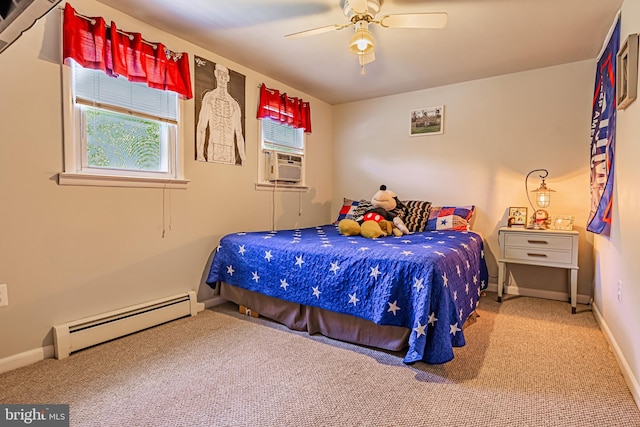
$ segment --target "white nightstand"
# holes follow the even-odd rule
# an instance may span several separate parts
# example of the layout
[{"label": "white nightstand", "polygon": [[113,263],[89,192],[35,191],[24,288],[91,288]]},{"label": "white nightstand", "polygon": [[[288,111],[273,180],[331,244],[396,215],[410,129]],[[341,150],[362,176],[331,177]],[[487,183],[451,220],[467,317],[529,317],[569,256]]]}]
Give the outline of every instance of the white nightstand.
[{"label": "white nightstand", "polygon": [[575,231],[545,230],[535,230],[520,228],[501,227],[498,235],[500,251],[498,262],[499,269],[498,276],[498,302],[501,302],[506,278],[506,264],[510,263],[561,268],[568,269],[570,286],[570,301],[572,309],[572,314],[576,312],[578,258],[578,241],[579,233]]}]

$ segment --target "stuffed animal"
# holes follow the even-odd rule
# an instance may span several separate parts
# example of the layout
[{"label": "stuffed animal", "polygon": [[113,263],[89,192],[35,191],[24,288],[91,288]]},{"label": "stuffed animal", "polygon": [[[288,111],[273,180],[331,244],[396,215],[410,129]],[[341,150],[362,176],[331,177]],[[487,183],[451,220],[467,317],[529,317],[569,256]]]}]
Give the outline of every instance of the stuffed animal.
[{"label": "stuffed animal", "polygon": [[400,236],[409,232],[403,221],[394,211],[398,207],[404,207],[397,197],[395,193],[387,189],[386,185],[381,185],[379,190],[375,193],[371,200],[373,209],[368,210],[362,217],[355,220],[349,219],[342,219],[338,225],[340,233],[347,236],[360,235],[369,238],[374,238],[391,235]]}]

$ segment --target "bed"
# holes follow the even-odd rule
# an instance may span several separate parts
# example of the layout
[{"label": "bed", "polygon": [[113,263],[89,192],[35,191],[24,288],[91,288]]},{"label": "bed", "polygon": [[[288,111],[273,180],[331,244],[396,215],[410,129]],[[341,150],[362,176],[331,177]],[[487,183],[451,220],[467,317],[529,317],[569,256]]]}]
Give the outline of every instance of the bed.
[{"label": "bed", "polygon": [[369,239],[359,236],[342,236],[334,223],[313,227],[288,230],[232,233],[223,237],[215,251],[210,267],[207,282],[213,289],[219,286],[222,297],[286,325],[292,329],[318,333],[341,340],[396,351],[407,349],[403,361],[408,364],[420,361],[431,364],[441,364],[454,359],[453,347],[465,346],[463,326],[467,320],[473,318],[482,290],[486,288],[488,276],[484,256],[482,235],[470,230],[434,230],[415,232],[407,235]]}]

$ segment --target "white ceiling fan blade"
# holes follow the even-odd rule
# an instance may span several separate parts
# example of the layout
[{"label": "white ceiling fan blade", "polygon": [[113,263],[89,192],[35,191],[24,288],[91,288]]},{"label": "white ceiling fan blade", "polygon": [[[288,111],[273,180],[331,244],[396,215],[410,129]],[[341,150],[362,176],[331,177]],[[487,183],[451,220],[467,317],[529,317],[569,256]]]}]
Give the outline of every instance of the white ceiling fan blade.
[{"label": "white ceiling fan blade", "polygon": [[407,14],[396,14],[383,16],[379,21],[380,25],[386,28],[442,28],[446,25],[448,16],[447,13],[411,13]]},{"label": "white ceiling fan blade", "polygon": [[366,0],[347,0],[348,3],[352,10],[357,13],[364,13],[368,12],[368,1]]},{"label": "white ceiling fan blade", "polygon": [[342,25],[336,24],[332,24],[334,25],[325,26],[294,33],[283,36],[289,39],[293,39],[306,37],[328,32],[336,30],[340,30],[347,27],[351,26],[353,24]]}]

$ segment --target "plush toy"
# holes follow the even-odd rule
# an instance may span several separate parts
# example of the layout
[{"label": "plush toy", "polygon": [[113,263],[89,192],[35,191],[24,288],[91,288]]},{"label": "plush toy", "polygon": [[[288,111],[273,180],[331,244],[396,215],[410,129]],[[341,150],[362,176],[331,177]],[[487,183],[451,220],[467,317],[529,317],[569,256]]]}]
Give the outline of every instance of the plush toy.
[{"label": "plush toy", "polygon": [[369,238],[374,238],[391,235],[400,236],[409,232],[403,221],[394,211],[398,207],[404,207],[397,197],[395,193],[387,189],[386,185],[381,185],[379,190],[375,193],[371,200],[373,208],[367,211],[362,217],[355,220],[349,219],[342,219],[338,225],[340,233],[347,236],[360,235]]}]

